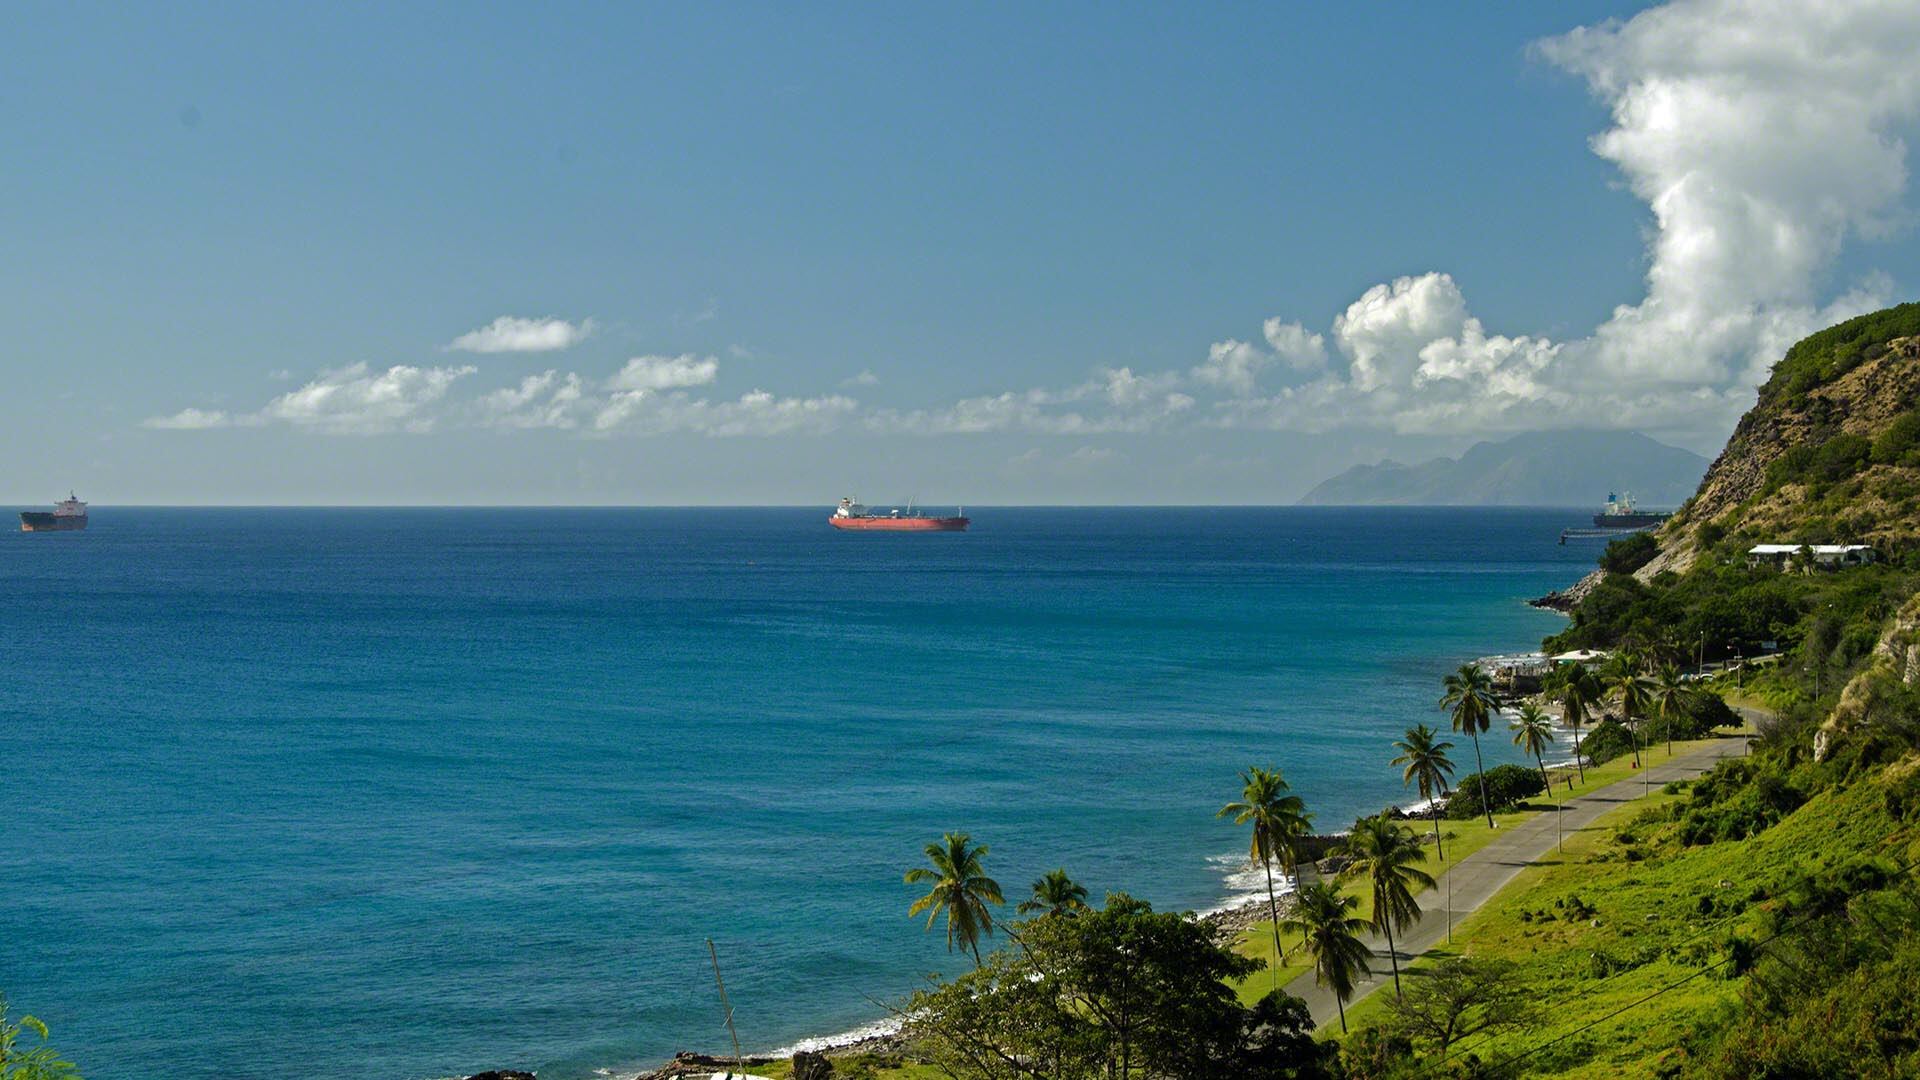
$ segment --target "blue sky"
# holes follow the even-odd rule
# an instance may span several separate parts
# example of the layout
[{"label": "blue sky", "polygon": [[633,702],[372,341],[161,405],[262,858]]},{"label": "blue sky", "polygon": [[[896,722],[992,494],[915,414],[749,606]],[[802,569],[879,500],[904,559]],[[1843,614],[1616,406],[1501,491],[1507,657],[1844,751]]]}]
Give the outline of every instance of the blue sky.
[{"label": "blue sky", "polygon": [[[1676,5],[1641,15],[1621,4],[1332,8],[1010,5],[958,9],[798,6],[21,6],[0,43],[0,321],[7,422],[0,429],[0,494],[34,504],[76,487],[100,503],[806,503],[844,494],[973,502],[1282,502],[1352,462],[1456,452],[1477,439],[1548,426],[1631,426],[1710,453],[1782,344],[1823,320],[1910,296],[1920,271],[1907,219],[1905,143],[1920,92],[1885,73],[1920,43],[1906,12],[1872,7],[1810,23],[1798,5]],[[1770,30],[1804,46],[1787,54],[1729,35],[1729,24]],[[564,347],[472,352],[453,343],[496,324],[494,343]]]}]

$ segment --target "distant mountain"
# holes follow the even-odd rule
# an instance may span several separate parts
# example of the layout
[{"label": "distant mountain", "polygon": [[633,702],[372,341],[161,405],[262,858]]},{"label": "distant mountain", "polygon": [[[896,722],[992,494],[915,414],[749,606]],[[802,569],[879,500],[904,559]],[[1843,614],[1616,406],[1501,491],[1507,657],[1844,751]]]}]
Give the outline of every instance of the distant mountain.
[{"label": "distant mountain", "polygon": [[1377,465],[1356,466],[1319,484],[1299,501],[1301,505],[1561,505],[1600,506],[1610,492],[1630,492],[1643,509],[1673,508],[1692,495],[1709,463],[1700,455],[1656,441],[1637,432],[1590,431],[1528,432],[1497,443],[1480,442],[1457,458],[1438,458],[1415,466],[1386,460]]}]

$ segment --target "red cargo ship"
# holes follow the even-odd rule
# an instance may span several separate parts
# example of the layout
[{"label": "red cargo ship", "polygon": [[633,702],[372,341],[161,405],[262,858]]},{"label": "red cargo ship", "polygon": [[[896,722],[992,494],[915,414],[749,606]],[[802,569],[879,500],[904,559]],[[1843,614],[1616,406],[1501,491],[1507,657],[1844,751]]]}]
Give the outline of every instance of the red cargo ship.
[{"label": "red cargo ship", "polygon": [[875,514],[851,498],[843,498],[833,514],[828,520],[834,528],[846,530],[908,531],[966,531],[971,519],[957,514],[948,518],[915,513],[910,503],[904,511],[895,509],[883,514]]}]

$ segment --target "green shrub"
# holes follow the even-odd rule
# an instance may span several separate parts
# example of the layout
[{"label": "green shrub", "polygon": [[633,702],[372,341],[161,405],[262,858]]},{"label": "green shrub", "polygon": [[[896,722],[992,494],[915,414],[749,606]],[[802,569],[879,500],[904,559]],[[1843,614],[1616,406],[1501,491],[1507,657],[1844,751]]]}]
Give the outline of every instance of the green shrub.
[{"label": "green shrub", "polygon": [[1633,752],[1635,736],[1616,719],[1609,718],[1602,721],[1583,734],[1581,746],[1583,754],[1596,766]]},{"label": "green shrub", "polygon": [[1920,450],[1920,409],[1906,413],[1896,419],[1875,439],[1872,449],[1872,460],[1879,464],[1897,464],[1908,462],[1916,450]]},{"label": "green shrub", "polygon": [[1659,551],[1652,533],[1642,532],[1611,541],[1600,558],[1599,565],[1611,574],[1630,574],[1651,561]]},{"label": "green shrub", "polygon": [[[1486,771],[1486,796],[1494,812],[1500,812],[1544,791],[1544,783],[1538,770],[1508,763]],[[1457,782],[1448,800],[1446,814],[1449,819],[1464,820],[1482,815],[1480,774],[1471,774]]]}]

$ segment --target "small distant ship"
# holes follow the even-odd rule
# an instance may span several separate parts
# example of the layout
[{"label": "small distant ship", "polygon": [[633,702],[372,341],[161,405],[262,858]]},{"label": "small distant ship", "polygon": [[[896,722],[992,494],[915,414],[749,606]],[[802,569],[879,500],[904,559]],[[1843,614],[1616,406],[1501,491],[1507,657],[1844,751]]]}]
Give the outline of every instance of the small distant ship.
[{"label": "small distant ship", "polygon": [[49,531],[74,531],[83,530],[88,526],[87,505],[71,492],[69,498],[58,503],[52,512],[25,511],[20,514],[22,532]]},{"label": "small distant ship", "polygon": [[843,498],[827,522],[836,529],[850,530],[901,531],[965,531],[971,520],[957,510],[955,516],[941,517],[915,512],[910,502],[905,510],[893,509],[885,513],[874,513],[853,498]]},{"label": "small distant ship", "polygon": [[1670,517],[1670,513],[1641,511],[1636,508],[1632,496],[1626,492],[1616,495],[1609,493],[1608,501],[1604,510],[1592,518],[1595,527],[1603,529],[1641,529],[1658,526]]}]

